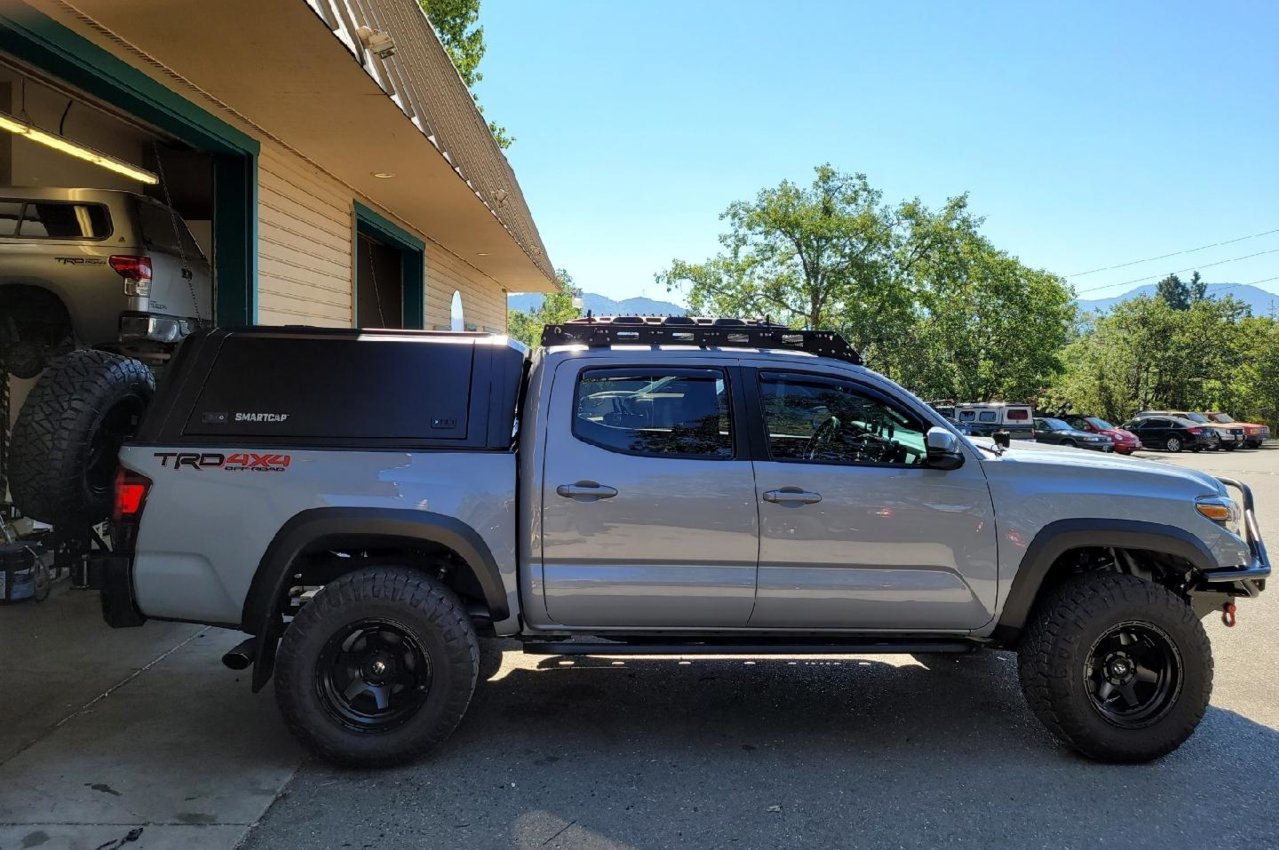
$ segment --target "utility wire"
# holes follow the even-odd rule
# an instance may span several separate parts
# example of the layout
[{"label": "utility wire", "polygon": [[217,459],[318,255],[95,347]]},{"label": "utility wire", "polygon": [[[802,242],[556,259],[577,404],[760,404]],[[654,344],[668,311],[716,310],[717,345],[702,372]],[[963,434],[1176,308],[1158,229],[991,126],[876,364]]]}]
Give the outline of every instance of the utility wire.
[{"label": "utility wire", "polygon": [[1090,288],[1076,292],[1076,296],[1111,288],[1161,279],[1169,274],[1178,274],[1189,272],[1253,258],[1274,253],[1279,253],[1279,247],[1247,255],[1194,266],[1168,273],[1163,273]]},{"label": "utility wire", "polygon": [[1078,277],[1106,271],[1128,267],[1139,264],[1168,258],[1235,243],[1279,232],[1279,228],[1267,231],[1220,242],[1167,254],[1094,269],[1069,275],[1067,277]]}]

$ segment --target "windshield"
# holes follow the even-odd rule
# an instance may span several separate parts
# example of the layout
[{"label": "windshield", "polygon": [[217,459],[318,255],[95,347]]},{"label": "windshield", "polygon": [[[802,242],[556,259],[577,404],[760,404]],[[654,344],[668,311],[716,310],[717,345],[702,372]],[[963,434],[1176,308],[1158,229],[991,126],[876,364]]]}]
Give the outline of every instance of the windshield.
[{"label": "windshield", "polygon": [[1209,416],[1216,421],[1222,423],[1231,423],[1236,421],[1230,415],[1223,413],[1216,413]]},{"label": "windshield", "polygon": [[1209,423],[1209,420],[1201,414],[1192,412],[1185,414],[1185,418],[1198,423]]},{"label": "windshield", "polygon": [[1095,417],[1085,417],[1085,421],[1094,428],[1100,430],[1113,430],[1115,426],[1105,420]]},{"label": "windshield", "polygon": [[1055,418],[1044,418],[1039,420],[1045,430],[1073,430],[1065,421]]}]

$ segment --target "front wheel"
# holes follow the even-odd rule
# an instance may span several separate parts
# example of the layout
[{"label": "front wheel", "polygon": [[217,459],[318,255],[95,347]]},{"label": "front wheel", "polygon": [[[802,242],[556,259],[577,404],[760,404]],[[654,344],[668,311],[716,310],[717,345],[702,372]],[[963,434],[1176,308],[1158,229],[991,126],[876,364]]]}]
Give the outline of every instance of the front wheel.
[{"label": "front wheel", "polygon": [[278,703],[290,731],[317,756],[337,764],[354,767],[380,767],[411,761],[442,743],[460,723],[475,689],[480,653],[475,631],[462,603],[451,590],[422,573],[402,567],[374,567],[347,574],[325,586],[295,617],[282,638],[276,660],[275,687]]},{"label": "front wheel", "polygon": [[1066,439],[1061,441],[1060,445],[1064,447],[1069,447],[1074,448],[1078,446],[1074,441],[1069,439]]},{"label": "front wheel", "polygon": [[1230,444],[1223,444],[1222,447],[1226,452],[1232,452],[1239,448],[1239,443],[1232,443]]},{"label": "front wheel", "polygon": [[1171,453],[1178,453],[1182,450],[1183,446],[1181,438],[1175,436],[1171,436],[1167,438],[1165,445],[1166,450]]},{"label": "front wheel", "polygon": [[1131,575],[1096,573],[1070,578],[1037,608],[1019,649],[1019,678],[1030,709],[1059,740],[1094,760],[1113,762],[1146,762],[1175,750],[1194,732],[1206,709],[1212,688],[1213,666],[1210,644],[1201,623],[1183,600],[1165,588]]}]

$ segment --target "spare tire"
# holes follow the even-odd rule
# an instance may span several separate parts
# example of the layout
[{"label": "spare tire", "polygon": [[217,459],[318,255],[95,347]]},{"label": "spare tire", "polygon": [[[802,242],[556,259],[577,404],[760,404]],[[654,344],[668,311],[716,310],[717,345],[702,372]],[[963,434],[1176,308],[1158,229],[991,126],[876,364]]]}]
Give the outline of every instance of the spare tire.
[{"label": "spare tire", "polygon": [[96,523],[108,517],[112,507],[112,488],[120,445],[135,432],[140,417],[154,393],[155,381],[149,369],[138,360],[97,350],[80,350],[52,363],[33,387],[20,412],[11,436],[9,485],[15,506],[26,516],[48,523]]}]

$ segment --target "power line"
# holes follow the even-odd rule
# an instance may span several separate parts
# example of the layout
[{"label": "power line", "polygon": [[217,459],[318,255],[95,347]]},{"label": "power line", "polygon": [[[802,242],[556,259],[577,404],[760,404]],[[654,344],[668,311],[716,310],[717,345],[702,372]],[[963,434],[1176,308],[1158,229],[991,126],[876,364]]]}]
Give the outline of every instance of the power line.
[{"label": "power line", "polygon": [[[1248,255],[1202,264],[1175,271],[1168,274],[1178,274],[1189,272],[1253,258],[1274,253],[1279,253],[1279,248],[1275,248]],[[1111,288],[1160,279],[1168,275],[1162,273],[1154,275],[1094,287],[1076,292],[1076,296]]]},{"label": "power line", "polygon": [[1207,249],[1231,244],[1279,232],[1279,228],[1263,232],[1194,248],[1188,249],[1154,257],[1146,258],[1072,274],[1066,276],[1071,278],[1128,267],[1139,264],[1168,258]]}]

